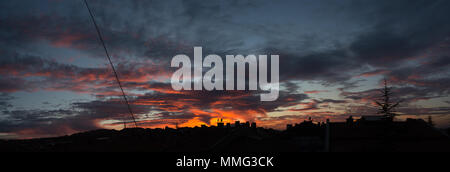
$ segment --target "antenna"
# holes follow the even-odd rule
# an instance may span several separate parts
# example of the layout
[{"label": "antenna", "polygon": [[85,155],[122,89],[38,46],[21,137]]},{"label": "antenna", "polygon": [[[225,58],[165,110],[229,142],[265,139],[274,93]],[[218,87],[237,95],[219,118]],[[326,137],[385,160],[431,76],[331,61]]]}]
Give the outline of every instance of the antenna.
[{"label": "antenna", "polygon": [[[124,91],[118,75],[110,57],[109,53],[104,42],[102,35],[98,26],[95,20],[91,10],[88,4],[87,0],[84,0],[85,5],[88,10],[92,21],[94,25],[97,32],[99,38],[101,42],[107,57],[110,64],[114,73],[116,80],[119,86],[122,93],[124,99],[126,103],[130,114],[136,127],[138,127],[132,110],[126,95]],[[124,128],[126,128],[126,123],[124,120]]]}]

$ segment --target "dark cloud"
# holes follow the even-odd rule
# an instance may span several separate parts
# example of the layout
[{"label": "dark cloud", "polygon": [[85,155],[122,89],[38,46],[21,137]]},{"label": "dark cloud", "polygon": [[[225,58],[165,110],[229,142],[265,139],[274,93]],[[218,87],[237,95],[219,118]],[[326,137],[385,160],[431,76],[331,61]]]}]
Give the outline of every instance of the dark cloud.
[{"label": "dark cloud", "polygon": [[375,9],[372,15],[374,23],[374,28],[367,33],[361,35],[351,44],[350,49],[364,62],[377,66],[388,66],[392,67],[405,60],[410,59],[432,47],[450,35],[450,24],[446,22],[447,18],[446,16],[450,15],[450,3],[447,1],[425,1],[421,0],[411,1],[378,2],[374,4]]},{"label": "dark cloud", "polygon": [[9,77],[5,77],[0,75],[1,76],[0,81],[0,92],[4,93],[13,92],[21,90],[26,90],[30,88],[30,85],[24,84],[27,83],[26,81],[20,78]]},{"label": "dark cloud", "polygon": [[[12,107],[12,103],[11,105],[10,101],[15,98],[11,96],[7,93],[0,93],[0,111],[6,111],[7,109]],[[1,112],[0,114],[1,116]]]},{"label": "dark cloud", "polygon": [[346,51],[332,51],[328,52],[324,52],[303,56],[299,56],[288,54],[280,53],[280,74],[281,79],[285,81],[294,80],[319,80],[331,82],[344,81],[350,79],[351,76],[347,72],[352,69],[358,66],[350,61],[344,60],[347,56]]},{"label": "dark cloud", "polygon": [[339,100],[329,99],[325,99],[319,102],[324,103],[330,103],[339,104],[348,103],[348,101],[344,100]]},{"label": "dark cloud", "polygon": [[14,133],[19,136],[24,138],[37,137],[46,137],[51,136],[71,134],[77,132],[95,129],[99,128],[96,123],[87,116],[78,116],[75,112],[66,110],[53,110],[49,111],[41,110],[18,110],[16,111],[8,111],[6,114],[10,116],[6,120],[2,120],[0,127],[0,132],[5,133]]}]

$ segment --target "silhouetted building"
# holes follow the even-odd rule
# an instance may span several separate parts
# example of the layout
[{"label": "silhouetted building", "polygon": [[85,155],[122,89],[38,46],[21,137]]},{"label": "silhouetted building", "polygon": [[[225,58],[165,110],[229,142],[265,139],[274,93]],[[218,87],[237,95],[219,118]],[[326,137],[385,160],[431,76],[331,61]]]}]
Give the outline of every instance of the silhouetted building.
[{"label": "silhouetted building", "polygon": [[251,129],[252,128],[256,129],[257,127],[256,123],[254,121],[251,125]]},{"label": "silhouetted building", "polygon": [[408,119],[405,121],[392,121],[390,117],[384,116],[362,116],[361,119],[354,121],[352,127],[348,127],[351,122],[351,117],[345,122],[334,122],[330,123],[330,133],[329,137],[330,151],[337,152],[347,152],[351,151],[362,152],[372,151],[393,152],[412,151],[416,152],[429,151],[449,151],[448,145],[450,145],[450,141],[449,137],[439,133],[439,131],[432,127],[425,121],[421,119]]},{"label": "silhouetted building", "polygon": [[435,125],[433,121],[432,122],[432,118],[430,115],[428,118],[428,125],[433,126]]},{"label": "silhouetted building", "polygon": [[244,125],[243,123],[243,127],[246,128],[250,128],[250,122],[247,121]]},{"label": "silhouetted building", "polygon": [[362,116],[360,120],[363,121],[381,121],[387,119],[383,116]]},{"label": "silhouetted building", "polygon": [[354,125],[354,120],[352,116],[350,116],[346,121],[347,128],[348,127],[353,127]]},{"label": "silhouetted building", "polygon": [[219,119],[221,120],[218,120],[217,126],[220,128],[223,128],[224,126],[223,119]]},{"label": "silhouetted building", "polygon": [[287,130],[289,130],[293,128],[293,125],[291,124],[287,124]]},{"label": "silhouetted building", "polygon": [[235,127],[240,127],[241,126],[240,121],[235,121]]}]

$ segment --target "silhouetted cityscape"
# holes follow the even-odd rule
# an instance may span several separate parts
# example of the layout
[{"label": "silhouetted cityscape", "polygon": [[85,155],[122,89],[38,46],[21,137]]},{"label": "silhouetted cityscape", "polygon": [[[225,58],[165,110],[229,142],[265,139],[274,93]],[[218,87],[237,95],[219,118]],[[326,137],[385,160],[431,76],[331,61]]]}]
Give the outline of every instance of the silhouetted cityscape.
[{"label": "silhouetted cityscape", "polygon": [[431,121],[427,122],[420,119],[408,119],[404,121],[394,121],[383,116],[363,116],[356,120],[351,116],[344,122],[316,122],[310,119],[297,124],[288,124],[286,130],[280,131],[258,127],[256,123],[245,122],[223,123],[223,120],[219,120],[216,127],[203,125],[199,127],[187,128],[189,127],[156,129],[130,128],[119,131],[115,130],[99,130],[75,134],[70,136],[27,140],[0,141],[0,151],[34,151],[39,152],[54,151],[58,152],[73,151],[137,151],[160,152],[349,152],[353,151],[362,152],[372,152],[413,151],[417,152],[426,151],[450,151],[450,139],[446,133],[433,127]]}]

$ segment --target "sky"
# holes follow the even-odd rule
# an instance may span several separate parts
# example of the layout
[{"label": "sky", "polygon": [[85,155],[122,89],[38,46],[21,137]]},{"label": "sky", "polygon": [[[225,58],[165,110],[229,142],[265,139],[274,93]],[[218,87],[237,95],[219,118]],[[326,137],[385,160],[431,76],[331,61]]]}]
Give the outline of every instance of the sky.
[{"label": "sky", "polygon": [[[139,126],[149,128],[176,127],[193,127],[203,125],[216,125],[218,118],[227,122],[250,121],[267,128],[285,129],[286,124],[298,123],[310,117],[315,121],[342,121],[349,116],[377,115],[376,103],[384,78],[393,87],[394,99],[402,102],[397,109],[399,115],[396,119],[417,118],[427,119],[430,115],[438,128],[450,127],[450,43],[450,0],[322,0],[211,0],[207,1],[193,0],[123,0],[119,1],[88,0],[127,95]],[[97,129],[123,129],[123,121],[131,128],[133,124],[115,78],[88,12],[82,0],[20,0],[22,1],[0,1],[0,81],[0,139],[30,138],[59,136]],[[280,96],[276,102],[260,102],[259,91],[176,91],[171,88],[170,77],[176,69],[169,66],[174,55],[185,54],[192,56],[195,45],[203,47],[203,54],[232,55],[266,54],[280,56]]]}]

